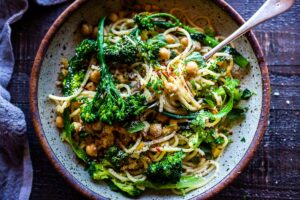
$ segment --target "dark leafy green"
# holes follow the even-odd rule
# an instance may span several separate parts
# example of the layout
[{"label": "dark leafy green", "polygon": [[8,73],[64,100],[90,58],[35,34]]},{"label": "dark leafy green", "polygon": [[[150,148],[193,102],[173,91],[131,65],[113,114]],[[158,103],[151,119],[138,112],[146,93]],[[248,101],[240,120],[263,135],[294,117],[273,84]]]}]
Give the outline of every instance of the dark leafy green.
[{"label": "dark leafy green", "polygon": [[133,123],[132,121],[127,129],[129,133],[134,133],[144,130],[144,129],[146,126],[144,122],[138,121],[133,121]]},{"label": "dark leafy green", "polygon": [[80,45],[76,48],[75,52],[75,56],[73,56],[70,60],[68,64],[68,73],[64,80],[63,81],[63,93],[65,96],[69,96],[73,94],[75,90],[79,88],[84,78],[86,71],[87,67],[89,64],[91,57],[97,53],[97,45],[95,41],[86,39],[82,41]]},{"label": "dark leafy green", "polygon": [[154,163],[150,164],[147,170],[147,177],[150,181],[158,183],[177,183],[180,179],[182,172],[182,160],[184,156],[184,153],[180,151],[173,154],[169,154],[162,160],[156,163]]}]

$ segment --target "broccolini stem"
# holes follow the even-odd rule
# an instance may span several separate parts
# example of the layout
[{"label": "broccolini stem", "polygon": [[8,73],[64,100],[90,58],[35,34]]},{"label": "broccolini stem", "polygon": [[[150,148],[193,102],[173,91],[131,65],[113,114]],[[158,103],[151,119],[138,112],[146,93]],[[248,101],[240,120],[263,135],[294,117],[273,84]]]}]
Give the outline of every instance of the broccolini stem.
[{"label": "broccolini stem", "polygon": [[[222,51],[226,52],[233,56],[233,58],[234,62],[242,68],[244,68],[248,66],[249,65],[249,61],[245,58],[235,49],[229,46],[227,46],[223,48]],[[218,45],[219,43],[219,41],[218,41],[212,37],[209,36],[199,32],[197,32],[191,33],[190,31],[192,39],[196,40],[202,43],[211,47],[214,47]]]},{"label": "broccolini stem", "polygon": [[147,18],[149,19],[157,17],[167,17],[173,20],[174,20],[175,24],[174,26],[177,26],[181,24],[180,20],[178,18],[171,14],[165,13],[154,13],[156,14],[149,15]]},{"label": "broccolini stem", "polygon": [[104,42],[104,26],[105,18],[107,17],[103,17],[99,22],[99,25],[97,41],[99,50],[98,55],[99,63],[100,61],[101,76],[106,76],[108,71],[108,68],[105,62],[104,54],[104,50],[103,46]]},{"label": "broccolini stem", "polygon": [[162,113],[165,115],[175,119],[194,119],[196,118],[198,113],[191,114],[189,115],[182,115],[174,114],[169,112],[163,111]]}]

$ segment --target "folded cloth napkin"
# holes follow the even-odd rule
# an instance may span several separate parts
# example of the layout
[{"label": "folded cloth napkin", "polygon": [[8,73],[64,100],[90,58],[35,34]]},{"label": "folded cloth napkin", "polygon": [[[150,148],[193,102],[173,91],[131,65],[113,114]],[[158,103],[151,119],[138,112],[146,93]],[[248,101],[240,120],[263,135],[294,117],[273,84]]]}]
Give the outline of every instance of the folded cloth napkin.
[{"label": "folded cloth napkin", "polygon": [[[22,16],[29,6],[27,0],[0,0],[0,200],[25,200],[29,199],[32,183],[32,169],[26,132],[26,124],[23,112],[18,108],[10,103],[10,94],[6,89],[10,80],[13,71],[14,63],[14,56],[10,39],[11,35],[11,30],[10,25],[22,17]],[[50,5],[60,3],[66,0],[34,0],[41,5]]]},{"label": "folded cloth napkin", "polygon": [[35,0],[35,2],[41,5],[44,5],[45,6],[58,4],[67,1],[65,0]]}]

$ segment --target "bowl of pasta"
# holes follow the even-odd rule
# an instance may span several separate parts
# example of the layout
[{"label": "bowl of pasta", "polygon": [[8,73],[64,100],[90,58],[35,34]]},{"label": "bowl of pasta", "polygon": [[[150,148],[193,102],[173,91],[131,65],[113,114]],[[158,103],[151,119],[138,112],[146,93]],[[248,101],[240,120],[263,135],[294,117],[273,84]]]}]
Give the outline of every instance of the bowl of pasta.
[{"label": "bowl of pasta", "polygon": [[165,198],[180,199],[209,198],[216,194],[232,181],[246,166],[252,157],[266,128],[270,101],[270,86],[268,72],[259,44],[252,32],[230,44],[206,61],[203,56],[244,22],[238,13],[225,2],[220,0],[160,1],[117,1],[77,0],[61,14],[50,28],[40,46],[33,66],[30,87],[30,99],[33,122],[37,135],[46,154],[59,173],[76,189],[91,199],[161,199]]}]

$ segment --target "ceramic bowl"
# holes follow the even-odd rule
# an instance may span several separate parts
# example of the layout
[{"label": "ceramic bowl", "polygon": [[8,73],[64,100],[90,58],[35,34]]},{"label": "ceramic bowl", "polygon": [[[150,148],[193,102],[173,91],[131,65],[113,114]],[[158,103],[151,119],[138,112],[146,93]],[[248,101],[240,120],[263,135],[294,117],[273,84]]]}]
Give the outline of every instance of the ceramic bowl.
[{"label": "ceramic bowl", "polygon": [[[83,167],[78,161],[69,146],[61,141],[59,137],[59,132],[54,123],[55,116],[54,105],[48,98],[49,93],[60,94],[59,89],[55,85],[59,71],[59,62],[62,57],[68,57],[72,56],[74,52],[74,48],[78,42],[78,26],[83,20],[96,25],[97,21],[101,16],[106,15],[121,8],[121,4],[119,0],[109,1],[89,0],[77,0],[64,11],[57,19],[51,27],[42,42],[36,56],[32,71],[30,87],[30,101],[34,127],[43,149],[50,160],[57,170],[76,190],[93,199],[100,199],[104,198],[113,199],[127,199],[122,195],[112,191],[104,184],[93,182]],[[139,198],[144,199],[192,199],[194,198],[203,199],[211,197],[220,191],[237,177],[249,162],[258,146],[260,140],[266,128],[269,111],[270,95],[270,85],[267,67],[263,57],[261,49],[253,33],[249,32],[245,37],[242,37],[234,42],[237,49],[250,61],[251,65],[249,72],[241,81],[242,88],[248,88],[256,94],[244,104],[249,108],[245,120],[233,129],[234,133],[232,137],[233,142],[226,150],[220,160],[220,175],[208,184],[184,196],[178,196],[166,191],[147,191]],[[165,11],[175,7],[186,9],[189,14],[197,14],[208,16],[212,19],[218,33],[224,36],[228,35],[238,28],[244,21],[238,13],[223,0],[191,0],[187,1],[175,0],[163,0],[159,1],[148,1],[156,4]]]}]

